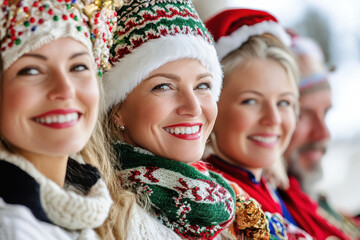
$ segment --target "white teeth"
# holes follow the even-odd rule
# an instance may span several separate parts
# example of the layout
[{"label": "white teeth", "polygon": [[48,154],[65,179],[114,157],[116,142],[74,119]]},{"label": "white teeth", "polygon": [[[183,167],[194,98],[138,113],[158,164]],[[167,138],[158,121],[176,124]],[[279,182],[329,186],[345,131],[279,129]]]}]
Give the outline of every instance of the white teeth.
[{"label": "white teeth", "polygon": [[50,116],[38,118],[35,119],[36,122],[43,123],[51,124],[54,123],[64,123],[73,121],[78,119],[79,117],[78,113],[69,113],[69,114],[62,115],[64,114]]},{"label": "white teeth", "polygon": [[64,123],[65,121],[65,116],[63,115],[59,115],[58,120],[59,123]]},{"label": "white teeth", "polygon": [[260,142],[267,143],[272,143],[276,142],[278,138],[277,136],[269,137],[256,136],[252,136],[251,138]]},{"label": "white teeth", "polygon": [[48,116],[48,118],[47,116],[45,120],[46,122],[48,124],[52,123],[52,118]]},{"label": "white teeth", "polygon": [[168,128],[164,128],[165,130],[166,131],[170,133],[178,135],[179,134],[194,134],[198,132],[199,132],[200,128],[200,126],[195,126],[191,127],[182,127]]},{"label": "white teeth", "polygon": [[57,123],[58,121],[57,117],[55,116],[53,116],[52,121],[53,123]]}]

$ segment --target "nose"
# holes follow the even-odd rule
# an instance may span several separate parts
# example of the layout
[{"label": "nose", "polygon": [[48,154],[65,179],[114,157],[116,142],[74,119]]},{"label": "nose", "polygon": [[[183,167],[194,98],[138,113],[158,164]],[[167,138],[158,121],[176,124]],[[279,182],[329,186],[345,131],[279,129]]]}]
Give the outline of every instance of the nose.
[{"label": "nose", "polygon": [[191,90],[183,91],[182,94],[179,94],[179,98],[178,101],[180,105],[179,106],[177,109],[178,114],[181,115],[197,116],[201,114],[202,112],[201,104],[200,103],[198,98],[192,89]]},{"label": "nose", "polygon": [[276,104],[267,103],[263,106],[262,111],[261,124],[271,126],[276,125],[281,123],[281,117],[279,111]]},{"label": "nose", "polygon": [[313,128],[312,129],[312,138],[315,140],[326,140],[330,138],[330,132],[325,122],[325,118],[317,115],[312,124]]},{"label": "nose", "polygon": [[48,94],[48,98],[51,100],[66,100],[74,97],[75,95],[75,88],[74,83],[71,79],[68,73],[63,71],[56,71],[52,76],[52,78],[50,84],[50,90]]}]

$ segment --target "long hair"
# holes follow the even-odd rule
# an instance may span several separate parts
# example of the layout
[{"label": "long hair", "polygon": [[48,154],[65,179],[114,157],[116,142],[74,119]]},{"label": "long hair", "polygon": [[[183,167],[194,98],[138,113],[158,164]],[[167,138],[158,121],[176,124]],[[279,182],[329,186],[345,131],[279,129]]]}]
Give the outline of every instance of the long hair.
[{"label": "long hair", "polygon": [[[116,140],[122,140],[122,136],[121,132],[117,127],[114,121],[113,115],[119,110],[122,104],[116,104],[110,111],[106,112],[102,109],[99,114],[100,121],[98,121],[98,126],[102,135],[101,139],[104,143],[106,153],[102,153],[108,156],[107,162],[111,164],[103,164],[100,170],[106,182],[113,200],[113,204],[108,218],[103,226],[100,227],[96,230],[102,239],[111,240],[119,240],[126,239],[128,234],[127,227],[128,229],[128,224],[132,208],[136,202],[136,195],[129,191],[125,190],[122,186],[122,182],[117,173],[115,166],[116,157],[112,149],[111,144]],[[104,101],[99,106],[105,106]],[[94,144],[96,144],[97,140],[94,140]]]},{"label": "long hair", "polygon": [[[98,168],[101,173],[104,180],[106,182],[111,195],[114,202],[110,210],[109,216],[103,225],[96,229],[97,232],[101,239],[118,240],[126,239],[126,220],[130,211],[132,202],[134,202],[134,198],[132,194],[122,189],[118,182],[117,178],[113,169],[113,157],[108,142],[104,133],[102,124],[104,115],[103,113],[102,106],[104,106],[104,93],[102,83],[99,78],[97,78],[100,95],[99,109],[98,118],[89,141],[79,153],[82,158],[85,162]],[[0,130],[0,150],[10,152],[8,153],[17,154],[13,150],[12,144],[5,139]],[[2,57],[0,54],[0,101],[2,100],[3,78],[3,64]],[[129,211],[123,211],[128,209]]]},{"label": "long hair", "polygon": [[119,240],[126,239],[127,233],[127,224],[133,204],[136,202],[134,194],[126,190],[122,187],[121,182],[117,174],[115,166],[115,155],[110,144],[113,142],[113,137],[109,134],[110,130],[107,126],[108,118],[105,110],[104,109],[105,103],[102,85],[99,85],[101,95],[99,107],[99,116],[92,136],[89,142],[80,154],[88,156],[93,160],[92,164],[98,167],[113,199],[113,204],[110,210],[109,216],[103,225],[96,229],[101,239],[108,240]]}]

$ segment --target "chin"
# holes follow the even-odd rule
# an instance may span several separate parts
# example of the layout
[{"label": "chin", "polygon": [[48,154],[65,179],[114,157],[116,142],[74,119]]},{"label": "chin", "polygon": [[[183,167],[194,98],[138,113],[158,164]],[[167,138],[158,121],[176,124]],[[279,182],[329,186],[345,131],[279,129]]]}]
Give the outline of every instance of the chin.
[{"label": "chin", "polygon": [[53,153],[58,153],[60,155],[67,155],[81,151],[84,147],[85,147],[86,143],[73,143],[71,144],[67,143],[62,145],[61,144],[57,145],[56,149],[54,149]]},{"label": "chin", "polygon": [[181,155],[183,156],[179,155],[173,157],[175,158],[171,158],[174,160],[188,164],[195,162],[199,160],[200,160],[202,155],[200,154],[193,154],[189,155],[185,154],[187,155]]}]

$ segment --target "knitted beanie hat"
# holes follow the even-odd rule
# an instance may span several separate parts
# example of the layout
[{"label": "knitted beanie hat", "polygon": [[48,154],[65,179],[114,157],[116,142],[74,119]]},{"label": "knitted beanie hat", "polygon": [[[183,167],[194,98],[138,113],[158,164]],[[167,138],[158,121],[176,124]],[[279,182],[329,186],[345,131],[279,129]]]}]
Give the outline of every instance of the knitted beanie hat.
[{"label": "knitted beanie hat", "polygon": [[100,75],[102,69],[106,67],[108,63],[109,48],[112,44],[112,30],[115,26],[116,22],[116,12],[114,11],[115,5],[112,0],[99,1],[81,0],[18,0],[14,1],[6,0],[0,0],[1,4],[0,13],[0,36],[1,52],[4,71],[11,66],[18,58],[27,53],[37,49],[45,44],[62,37],[71,37],[82,43],[88,48],[90,53],[96,64]]},{"label": "knitted beanie hat", "polygon": [[248,9],[229,9],[221,12],[204,23],[214,38],[216,42],[215,46],[220,60],[221,60],[231,52],[236,49],[237,49],[252,36],[267,33],[274,35],[276,37],[287,46],[289,46],[291,42],[290,38],[278,21],[274,16],[267,12],[258,10]]},{"label": "knitted beanie hat", "polygon": [[114,105],[124,100],[129,93],[138,85],[154,70],[168,62],[183,58],[187,58],[198,59],[209,71],[213,77],[213,87],[212,92],[216,100],[217,100],[220,93],[222,80],[222,73],[215,49],[212,43],[212,38],[194,8],[190,0],[127,0],[124,4],[117,12],[118,16],[118,24],[114,38],[114,43],[110,51],[110,60],[113,66],[104,76],[104,85],[106,96],[106,108],[108,109]]},{"label": "knitted beanie hat", "polygon": [[312,91],[316,89],[329,88],[330,86],[328,82],[329,71],[325,65],[325,58],[322,49],[319,44],[312,39],[307,37],[301,36],[297,34],[291,29],[287,29],[287,32],[290,34],[292,42],[291,45],[291,49],[298,58],[298,62],[300,67],[301,73],[301,78],[299,83],[299,87],[301,94],[306,93],[304,92]]}]

